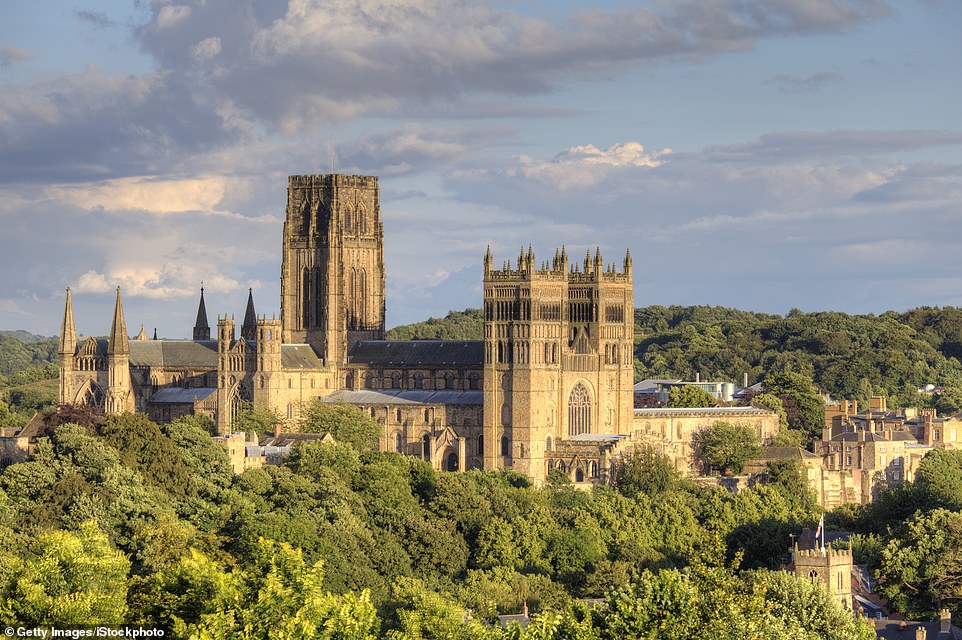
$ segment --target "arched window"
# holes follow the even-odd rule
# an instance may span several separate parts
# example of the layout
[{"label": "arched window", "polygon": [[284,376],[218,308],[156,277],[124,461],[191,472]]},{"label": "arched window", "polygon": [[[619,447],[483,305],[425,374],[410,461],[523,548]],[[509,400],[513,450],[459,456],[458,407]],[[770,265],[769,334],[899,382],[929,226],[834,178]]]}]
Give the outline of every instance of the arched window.
[{"label": "arched window", "polygon": [[550,452],[552,449],[552,439],[550,435],[546,437],[545,450],[546,452]]},{"label": "arched window", "polygon": [[431,457],[431,438],[430,434],[425,434],[422,439],[422,456],[424,460],[430,461]]},{"label": "arched window", "polygon": [[479,435],[477,439],[477,451],[479,455],[483,455],[484,451],[484,442],[483,435]]},{"label": "arched window", "polygon": [[480,390],[480,385],[479,376],[476,374],[471,374],[469,377],[469,385],[471,390]]},{"label": "arched window", "polygon": [[454,472],[459,470],[459,462],[458,457],[456,453],[452,451],[448,455],[446,459],[446,470],[450,472]]},{"label": "arched window", "polygon": [[366,271],[362,268],[359,276],[358,299],[357,305],[358,311],[358,323],[361,328],[365,327],[367,323],[367,306]]},{"label": "arched window", "polygon": [[419,374],[414,374],[414,389],[423,389],[423,375]]},{"label": "arched window", "polygon": [[395,372],[391,378],[391,382],[392,388],[397,389],[401,389],[401,378],[399,373]]},{"label": "arched window", "polygon": [[396,421],[401,424],[402,418],[402,413],[401,409],[397,409],[396,412]]},{"label": "arched window", "polygon": [[445,389],[452,390],[455,388],[454,380],[455,380],[453,373],[447,373],[445,376]]},{"label": "arched window", "polygon": [[364,385],[366,389],[375,389],[375,377],[373,373],[368,373],[365,377],[365,381]]},{"label": "arched window", "polygon": [[501,456],[510,456],[510,440],[507,435],[503,435],[501,439]]},{"label": "arched window", "polygon": [[353,234],[353,227],[352,212],[349,207],[345,207],[343,211],[343,229],[345,234],[349,235]]},{"label": "arched window", "polygon": [[395,436],[395,449],[397,453],[403,453],[403,442],[402,435],[398,432]]},{"label": "arched window", "polygon": [[287,407],[287,417],[289,420],[294,418],[294,407],[292,403],[289,403]]},{"label": "arched window", "polygon": [[584,481],[584,473],[583,471],[580,467],[576,470],[575,475],[575,482],[579,483]]},{"label": "arched window", "polygon": [[430,424],[431,420],[430,410],[425,408],[424,413],[424,420],[425,424]]},{"label": "arched window", "polygon": [[591,405],[589,391],[581,381],[572,390],[569,396],[568,411],[568,431],[569,435],[574,436],[591,432]]},{"label": "arched window", "polygon": [[350,328],[357,328],[357,319],[358,281],[357,269],[352,268],[350,273],[349,288],[348,287],[349,297],[348,306],[350,310],[349,324]]}]

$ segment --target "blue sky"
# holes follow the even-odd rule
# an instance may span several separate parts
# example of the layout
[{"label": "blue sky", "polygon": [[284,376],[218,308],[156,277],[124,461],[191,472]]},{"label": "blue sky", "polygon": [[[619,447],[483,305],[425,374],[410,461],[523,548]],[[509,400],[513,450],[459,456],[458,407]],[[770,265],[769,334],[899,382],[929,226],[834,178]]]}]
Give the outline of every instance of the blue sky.
[{"label": "blue sky", "polygon": [[945,0],[680,0],[672,2],[600,2],[384,0],[225,0],[57,2],[5,0],[0,11],[0,327],[54,335],[59,329],[65,286],[72,286],[79,332],[107,333],[114,287],[122,285],[130,333],[142,323],[166,337],[189,337],[201,281],[205,282],[209,314],[241,313],[250,286],[259,312],[274,313],[279,304],[280,239],[287,174],[337,171],[381,176],[390,326],[480,304],[481,255],[489,243],[498,262],[515,257],[523,244],[545,258],[564,242],[573,256],[599,245],[608,262],[633,252],[636,304],[710,304],[786,314],[790,308],[878,313],[924,305],[962,305],[962,43],[962,3]]}]

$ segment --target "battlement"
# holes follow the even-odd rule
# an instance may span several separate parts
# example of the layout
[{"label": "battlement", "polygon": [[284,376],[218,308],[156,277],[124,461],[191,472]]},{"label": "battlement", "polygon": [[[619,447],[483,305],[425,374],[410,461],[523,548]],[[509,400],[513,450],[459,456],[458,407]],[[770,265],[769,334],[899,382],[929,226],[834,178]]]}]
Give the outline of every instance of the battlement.
[{"label": "battlement", "polygon": [[351,187],[355,188],[374,189],[378,188],[378,178],[374,176],[367,176],[343,174],[308,174],[304,175],[292,175],[288,177],[288,190],[316,188],[347,188]]},{"label": "battlement", "polygon": [[849,549],[836,549],[828,545],[824,551],[820,549],[799,549],[796,543],[795,548],[795,560],[797,565],[799,560],[836,560],[840,562],[852,562],[852,551]]},{"label": "battlement", "polygon": [[546,281],[557,281],[588,284],[597,282],[630,283],[632,263],[629,250],[626,255],[620,272],[615,263],[604,264],[599,247],[593,258],[588,250],[582,265],[577,262],[569,263],[566,248],[556,249],[552,261],[543,261],[537,269],[533,250],[529,244],[527,254],[522,247],[514,269],[510,260],[505,260],[501,269],[494,269],[493,259],[489,246],[484,258],[484,279],[509,282],[529,280]]}]

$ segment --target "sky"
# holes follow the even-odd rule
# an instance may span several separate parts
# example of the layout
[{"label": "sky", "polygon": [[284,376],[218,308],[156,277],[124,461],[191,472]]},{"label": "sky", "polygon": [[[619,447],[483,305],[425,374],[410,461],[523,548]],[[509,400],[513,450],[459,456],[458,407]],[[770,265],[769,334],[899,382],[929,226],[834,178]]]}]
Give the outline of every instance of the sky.
[{"label": "sky", "polygon": [[71,287],[78,333],[106,335],[117,285],[122,287],[128,331],[189,338],[202,282],[209,316],[242,313],[251,287],[258,313],[277,314],[286,175],[335,172],[380,176],[387,282],[387,325],[392,326],[481,305],[481,258],[489,244],[498,265],[532,245],[539,263],[564,243],[572,257],[600,247],[605,262],[620,264],[628,248],[634,261],[635,305],[714,305],[785,314],[791,309],[877,313],[923,306],[962,306],[962,3],[952,0],[688,0],[637,2],[410,0],[3,0],[0,11],[0,329],[24,329],[47,336],[59,333],[66,287]]}]

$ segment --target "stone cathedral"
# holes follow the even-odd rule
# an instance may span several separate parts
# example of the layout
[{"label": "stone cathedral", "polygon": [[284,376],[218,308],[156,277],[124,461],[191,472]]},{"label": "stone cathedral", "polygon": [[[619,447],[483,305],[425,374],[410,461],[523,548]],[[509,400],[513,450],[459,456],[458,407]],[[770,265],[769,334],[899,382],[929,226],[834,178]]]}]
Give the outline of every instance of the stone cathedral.
[{"label": "stone cathedral", "polygon": [[[192,340],[149,340],[142,327],[138,336],[128,337],[119,287],[109,338],[78,341],[68,288],[60,342],[60,401],[89,403],[108,413],[139,411],[162,423],[190,413],[211,416],[220,435],[230,434],[237,412],[246,404],[273,409],[291,425],[297,421],[302,407],[316,399],[354,404],[383,425],[380,448],[421,457],[444,470],[515,468],[540,483],[556,468],[578,483],[606,482],[612,452],[622,440],[634,442],[653,434],[661,442],[674,439],[674,431],[633,414],[633,295],[631,254],[619,265],[605,264],[599,251],[573,262],[562,247],[550,260],[538,263],[531,248],[497,267],[489,248],[484,257],[484,339],[480,341],[385,341],[385,272],[378,178],[352,175],[303,175],[289,177],[283,238],[279,319],[256,314],[251,293],[239,332],[233,315],[218,315],[213,339],[202,289]],[[684,435],[679,424],[677,451],[684,455]]]}]

